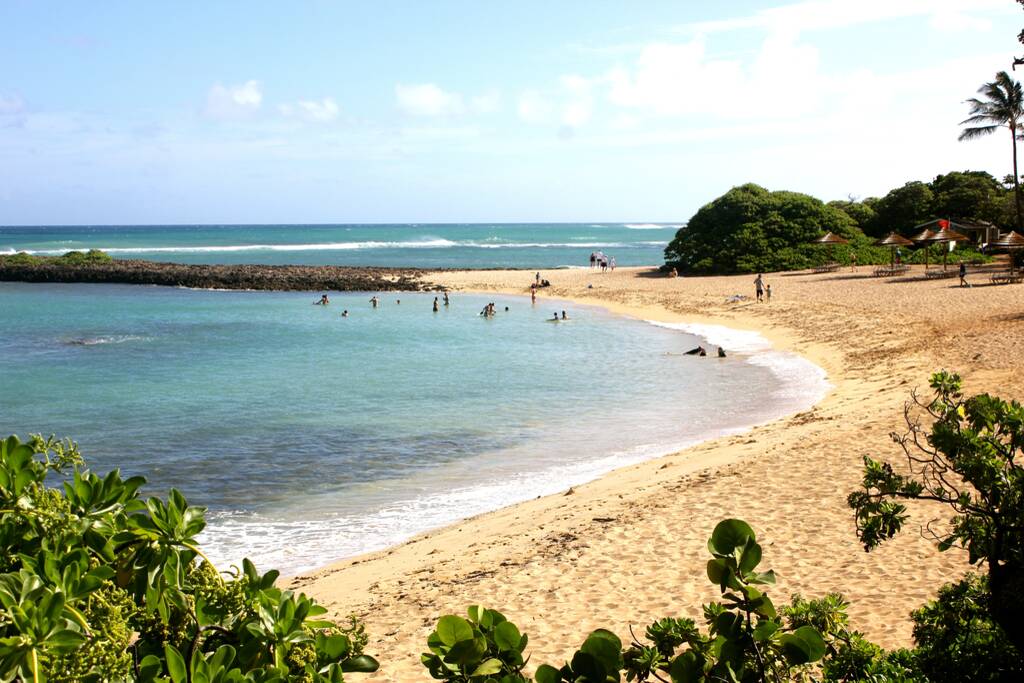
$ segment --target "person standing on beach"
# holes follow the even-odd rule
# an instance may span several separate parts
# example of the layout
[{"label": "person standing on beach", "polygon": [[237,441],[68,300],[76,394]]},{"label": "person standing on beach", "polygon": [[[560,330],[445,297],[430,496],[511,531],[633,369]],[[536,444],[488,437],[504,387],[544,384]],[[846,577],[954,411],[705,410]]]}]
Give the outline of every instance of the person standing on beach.
[{"label": "person standing on beach", "polygon": [[540,283],[540,275],[538,271],[535,275],[535,282],[538,286]]},{"label": "person standing on beach", "polygon": [[961,260],[959,263],[959,278],[961,287],[968,287],[971,286],[967,283],[966,278],[967,268],[965,263]]},{"label": "person standing on beach", "polygon": [[595,267],[597,258],[596,256],[596,252],[591,252],[590,257],[590,268],[592,269]]},{"label": "person standing on beach", "polygon": [[614,271],[616,266],[616,262],[614,257],[611,257],[609,262],[609,266],[611,271]]},{"label": "person standing on beach", "polygon": [[762,274],[759,273],[754,281],[756,298],[757,302],[762,302],[764,293],[764,284]]},{"label": "person standing on beach", "polygon": [[772,296],[772,291],[771,284],[767,284],[765,289],[767,302],[770,303]]},{"label": "person standing on beach", "polygon": [[897,246],[895,253],[895,257],[896,265],[900,265],[902,260],[902,254],[901,249]]},{"label": "person standing on beach", "polygon": [[851,263],[851,271],[856,271],[857,267],[857,256],[855,252],[852,252],[850,257]]}]

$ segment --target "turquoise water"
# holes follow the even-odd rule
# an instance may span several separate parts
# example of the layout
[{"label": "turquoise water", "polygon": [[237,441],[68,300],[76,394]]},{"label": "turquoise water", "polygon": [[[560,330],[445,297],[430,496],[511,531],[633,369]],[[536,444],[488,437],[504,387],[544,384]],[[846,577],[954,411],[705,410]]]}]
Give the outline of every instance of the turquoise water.
[{"label": "turquoise water", "polygon": [[0,227],[0,254],[22,251],[45,255],[61,254],[70,250],[99,248],[119,258],[136,258],[191,263],[238,263],[367,265],[376,266],[476,268],[493,267],[524,268],[550,268],[589,265],[589,254],[599,250],[616,259],[617,265],[652,265],[664,263],[663,250],[680,225],[658,224],[586,223],[582,224],[462,224],[200,226],[98,226]]},{"label": "turquoise water", "polygon": [[[0,283],[0,434],[53,433],[75,437],[93,468],[146,475],[151,493],[180,487],[193,503],[210,506],[210,525],[203,539],[219,563],[236,562],[244,555],[290,572],[393,543],[418,532],[517,501],[555,492],[620,466],[805,407],[818,398],[821,381],[812,366],[736,336],[721,342],[740,352],[724,360],[680,355],[699,341],[685,331],[616,317],[600,309],[513,297],[452,296],[452,305],[432,314],[432,294],[389,294],[375,311],[364,294],[337,295],[327,307],[311,305],[315,294],[191,290],[155,287]],[[490,320],[477,315],[488,300],[496,301],[498,314]],[[553,324],[544,320],[565,307],[573,320]]]}]

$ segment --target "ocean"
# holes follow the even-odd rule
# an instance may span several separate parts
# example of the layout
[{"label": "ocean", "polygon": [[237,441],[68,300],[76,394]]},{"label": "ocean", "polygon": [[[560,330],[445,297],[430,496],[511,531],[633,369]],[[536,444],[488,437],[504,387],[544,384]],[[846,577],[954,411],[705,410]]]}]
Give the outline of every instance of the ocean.
[{"label": "ocean", "polygon": [[[312,305],[320,293],[223,291],[124,285],[0,283],[0,435],[42,433],[74,438],[94,471],[145,475],[149,494],[165,495],[172,486],[210,511],[201,542],[222,569],[248,556],[260,566],[295,574],[333,560],[389,546],[421,532],[510,504],[567,489],[618,468],[807,408],[822,397],[829,386],[822,370],[797,356],[777,351],[756,334],[709,326],[656,323],[619,317],[601,309],[545,299],[455,294],[449,306],[432,313],[433,293],[387,293],[374,310],[368,293],[333,294],[330,306]],[[116,255],[209,262],[328,263],[459,267],[585,265],[591,249],[602,248],[622,263],[657,263],[670,227],[597,224],[564,226],[384,226],[100,228],[0,228],[0,250],[23,249],[57,254],[72,248],[105,248]],[[726,359],[684,355],[699,343],[724,346]],[[408,246],[431,238],[459,245]],[[478,315],[489,301],[497,304],[494,318]],[[554,323],[547,320],[564,309],[571,320]]]},{"label": "ocean", "polygon": [[102,249],[116,258],[135,258],[190,263],[314,264],[438,268],[552,268],[588,266],[591,252],[602,251],[622,266],[661,264],[665,247],[681,225],[677,224],[625,223],[582,223],[576,224],[432,224],[368,225],[270,225],[82,226],[0,227],[0,255],[22,251],[42,255],[59,255],[71,250]]}]

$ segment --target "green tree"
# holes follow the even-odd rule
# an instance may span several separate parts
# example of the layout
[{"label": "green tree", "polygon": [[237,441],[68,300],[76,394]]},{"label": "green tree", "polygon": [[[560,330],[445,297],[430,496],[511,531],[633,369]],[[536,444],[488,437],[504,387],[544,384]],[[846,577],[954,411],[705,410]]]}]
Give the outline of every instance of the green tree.
[{"label": "green tree", "polygon": [[868,241],[846,213],[805,194],[783,191],[772,192],[755,184],[746,184],[734,188],[700,209],[676,235],[665,251],[666,261],[684,273],[723,273],[766,272],[804,268],[827,261],[828,253],[812,241],[828,230],[851,240],[855,247],[864,247]]},{"label": "green tree", "polygon": [[984,99],[972,98],[966,101],[970,107],[970,116],[960,123],[968,126],[960,133],[959,140],[971,140],[991,134],[1004,127],[1010,131],[1013,165],[1014,192],[1016,211],[1016,225],[1018,230],[1022,229],[1022,221],[1024,217],[1020,192],[1017,153],[1017,145],[1018,133],[1024,120],[1024,93],[1020,84],[1011,78],[1005,71],[998,72],[994,81],[986,83],[979,88],[978,93]]},{"label": "green tree", "polygon": [[[990,596],[987,610],[1019,651],[1024,651],[1024,518],[1024,405],[985,394],[964,398],[959,375],[940,371],[931,377],[932,398],[923,402],[915,393],[905,412],[908,431],[891,435],[906,457],[906,471],[898,473],[891,465],[866,457],[862,489],[849,495],[848,504],[855,510],[858,535],[868,551],[900,531],[908,519],[903,499],[941,502],[954,513],[947,526],[940,532],[928,527],[941,552],[955,547],[967,550],[969,562],[986,566]],[[921,424],[922,417],[933,420],[930,432]]]},{"label": "green tree", "polygon": [[872,204],[864,202],[855,201],[851,200],[836,200],[828,202],[827,206],[841,211],[847,215],[854,223],[859,228],[863,231],[870,226],[871,226],[876,216],[876,212]]},{"label": "green tree", "polygon": [[1000,222],[1004,199],[1010,195],[998,180],[988,173],[981,171],[963,171],[939,175],[930,184],[934,198],[932,213],[937,216],[959,220],[979,219],[995,223]]},{"label": "green tree", "polygon": [[866,234],[876,238],[893,231],[906,233],[913,227],[936,217],[933,211],[934,193],[928,184],[918,181],[912,181],[892,190],[874,203],[875,218],[865,229]]}]

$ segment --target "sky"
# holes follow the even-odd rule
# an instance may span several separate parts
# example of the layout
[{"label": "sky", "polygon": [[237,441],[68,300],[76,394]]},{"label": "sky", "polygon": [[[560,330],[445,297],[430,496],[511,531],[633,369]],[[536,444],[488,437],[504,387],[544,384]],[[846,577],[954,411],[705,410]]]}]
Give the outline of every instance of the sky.
[{"label": "sky", "polygon": [[683,221],[732,186],[748,182],[811,194],[826,200],[877,196],[910,180],[927,180],[951,170],[985,170],[1000,178],[1012,172],[1009,132],[972,142],[956,141],[968,97],[1024,51],[1016,40],[1024,15],[1014,0],[807,0],[803,2],[604,0],[374,2],[63,2],[0,0],[0,225],[242,223]]}]

